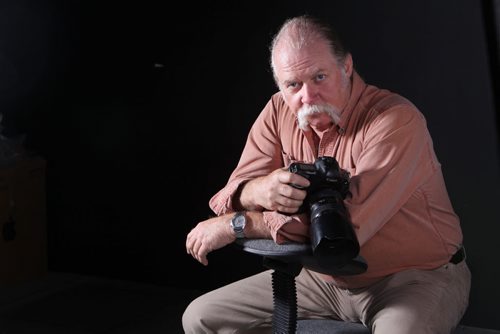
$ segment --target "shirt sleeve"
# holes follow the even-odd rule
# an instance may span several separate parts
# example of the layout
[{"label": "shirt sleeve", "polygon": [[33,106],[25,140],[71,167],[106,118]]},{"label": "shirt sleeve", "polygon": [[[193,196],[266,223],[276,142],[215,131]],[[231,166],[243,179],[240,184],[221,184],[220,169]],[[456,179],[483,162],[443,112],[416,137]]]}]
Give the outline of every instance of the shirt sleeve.
[{"label": "shirt sleeve", "polygon": [[350,190],[352,195],[347,198],[345,202],[350,213],[352,222],[356,229],[361,246],[368,240],[388,222],[391,218],[408,200],[414,191],[427,179],[432,176],[438,165],[432,146],[432,141],[423,116],[413,105],[402,103],[394,105],[380,112],[375,109],[367,123],[362,142],[362,150],[356,162],[356,174],[352,176]]},{"label": "shirt sleeve", "polygon": [[[237,166],[230,176],[226,185],[210,199],[209,205],[216,215],[220,215],[234,211],[232,200],[240,185],[245,182],[269,174],[276,169],[284,167],[284,162],[282,156],[281,141],[278,134],[278,128],[277,111],[274,105],[274,101],[272,98],[267,104],[254,123],[251,128],[247,138],[246,143]],[[286,215],[273,211],[263,211],[264,222],[269,229],[274,240],[278,243],[282,243],[286,241],[304,242],[308,237],[308,218],[304,215]]]},{"label": "shirt sleeve", "polygon": [[232,198],[242,183],[263,176],[267,175],[276,169],[283,167],[283,161],[280,154],[281,150],[281,144],[276,129],[276,125],[272,101],[269,101],[252,126],[249,132],[244,148],[237,166],[233,171],[228,180],[226,186],[213,196],[209,201],[209,205],[215,214],[219,215],[234,211],[233,209]]}]

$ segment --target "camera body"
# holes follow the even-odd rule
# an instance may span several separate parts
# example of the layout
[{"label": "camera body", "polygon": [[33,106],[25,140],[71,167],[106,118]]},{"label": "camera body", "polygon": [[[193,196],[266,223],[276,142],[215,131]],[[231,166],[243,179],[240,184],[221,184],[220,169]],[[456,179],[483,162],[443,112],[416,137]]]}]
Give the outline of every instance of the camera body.
[{"label": "camera body", "polygon": [[[358,256],[360,247],[350,219],[349,213],[343,202],[349,192],[350,174],[346,171],[341,169],[335,158],[324,156],[316,159],[315,164],[299,163],[291,163],[288,170],[304,177],[310,181],[310,185],[307,189],[307,195],[299,212],[309,212],[311,225],[310,229],[313,254],[320,262],[333,263],[338,266],[345,265]],[[293,187],[302,188],[297,186]]]}]

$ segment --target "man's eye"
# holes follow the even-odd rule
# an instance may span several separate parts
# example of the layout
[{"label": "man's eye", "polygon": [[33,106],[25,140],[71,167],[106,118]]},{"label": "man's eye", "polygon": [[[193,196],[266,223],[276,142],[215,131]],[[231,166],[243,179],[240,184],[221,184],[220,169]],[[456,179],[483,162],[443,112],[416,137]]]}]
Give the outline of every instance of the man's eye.
[{"label": "man's eye", "polygon": [[323,81],[326,77],[326,75],[324,74],[318,74],[316,77],[316,81]]},{"label": "man's eye", "polygon": [[298,87],[298,83],[294,82],[290,82],[292,83],[288,83],[287,88],[289,88],[293,89]]}]

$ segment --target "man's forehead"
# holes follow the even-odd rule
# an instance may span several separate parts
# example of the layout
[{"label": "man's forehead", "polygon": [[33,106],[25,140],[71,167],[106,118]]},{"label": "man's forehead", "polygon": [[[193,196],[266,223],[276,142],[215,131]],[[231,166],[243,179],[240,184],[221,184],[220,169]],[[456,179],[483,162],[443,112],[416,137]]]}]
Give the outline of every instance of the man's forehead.
[{"label": "man's forehead", "polygon": [[318,66],[315,64],[309,67],[306,67],[300,70],[289,70],[283,69],[279,74],[281,81],[285,82],[296,81],[300,81],[311,78],[321,73],[324,73],[328,71],[326,67]]},{"label": "man's forehead", "polygon": [[324,54],[320,57],[309,56],[300,58],[301,57],[291,58],[282,58],[276,61],[276,74],[281,82],[288,81],[293,81],[309,79],[321,73],[326,74],[334,71],[337,67],[337,63],[334,58]]}]

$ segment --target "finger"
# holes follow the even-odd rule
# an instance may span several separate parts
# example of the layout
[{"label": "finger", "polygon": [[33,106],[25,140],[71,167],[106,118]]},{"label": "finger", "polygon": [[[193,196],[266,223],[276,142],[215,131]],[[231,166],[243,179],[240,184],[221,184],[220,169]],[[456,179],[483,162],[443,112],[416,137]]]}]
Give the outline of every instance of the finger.
[{"label": "finger", "polygon": [[307,195],[307,191],[305,190],[298,189],[292,186],[288,185],[283,185],[280,190],[281,191],[281,195],[288,199],[293,200],[291,201],[301,202],[304,200]]},{"label": "finger", "polygon": [[195,254],[197,257],[200,252],[200,250],[202,246],[202,242],[199,240],[197,240],[194,244],[192,248],[193,254]]},{"label": "finger", "polygon": [[207,255],[210,251],[207,247],[203,246],[201,247],[200,248],[198,254],[198,261],[204,265],[208,265]]},{"label": "finger", "polygon": [[297,207],[290,207],[280,206],[282,207],[278,207],[278,211],[284,213],[288,214],[292,214],[297,212],[299,208]]},{"label": "finger", "polygon": [[285,197],[280,197],[278,204],[279,206],[288,208],[293,209],[297,209],[302,205],[303,201],[301,200],[296,200],[291,198]]},{"label": "finger", "polygon": [[305,189],[298,189],[294,187],[290,187],[292,188],[291,192],[292,191],[291,195],[289,197],[291,198],[302,202],[306,197],[307,195],[307,190]]},{"label": "finger", "polygon": [[310,186],[310,181],[306,178],[300,175],[293,173],[289,173],[289,179],[288,183],[292,184],[299,188],[306,188]]},{"label": "finger", "polygon": [[196,243],[197,241],[197,237],[195,236],[193,231],[191,231],[188,235],[187,239],[186,240],[186,245],[187,253],[193,256],[194,256],[195,252],[194,253]]},{"label": "finger", "polygon": [[186,248],[187,254],[191,254],[192,245],[192,241],[191,234],[188,234],[187,238],[186,239]]},{"label": "finger", "polygon": [[280,183],[287,184],[291,183],[292,178],[293,174],[287,170],[282,171],[278,172],[277,177],[277,178]]}]

